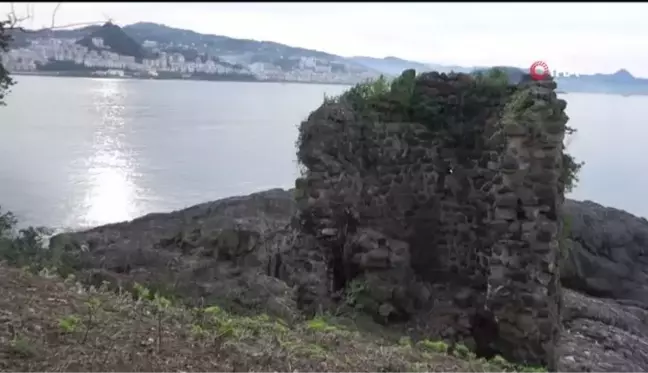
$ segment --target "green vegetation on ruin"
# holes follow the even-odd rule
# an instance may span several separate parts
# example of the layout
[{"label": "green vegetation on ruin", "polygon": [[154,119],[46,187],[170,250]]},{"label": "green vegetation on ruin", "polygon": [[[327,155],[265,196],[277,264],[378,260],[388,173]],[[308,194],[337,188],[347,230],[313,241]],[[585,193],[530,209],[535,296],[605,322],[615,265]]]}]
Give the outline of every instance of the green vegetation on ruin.
[{"label": "green vegetation on ruin", "polygon": [[[338,97],[326,97],[324,103],[329,104],[341,103],[347,105],[366,121],[399,122],[413,122],[423,124],[446,141],[448,146],[473,147],[476,134],[484,124],[469,120],[471,116],[477,114],[485,106],[492,106],[493,110],[501,115],[506,105],[513,100],[521,100],[515,110],[523,111],[531,104],[529,92],[517,85],[509,84],[509,78],[504,70],[494,68],[487,71],[482,71],[472,75],[462,74],[459,80],[467,93],[459,97],[450,97],[426,90],[425,82],[433,73],[416,74],[415,70],[406,70],[397,78],[390,80],[383,76],[356,85]],[[584,164],[565,151],[563,155],[563,174],[561,178],[566,193],[572,191],[578,181],[578,173]],[[576,130],[565,125],[563,129],[567,136],[575,134]],[[303,139],[299,138],[297,144],[299,150]]]}]

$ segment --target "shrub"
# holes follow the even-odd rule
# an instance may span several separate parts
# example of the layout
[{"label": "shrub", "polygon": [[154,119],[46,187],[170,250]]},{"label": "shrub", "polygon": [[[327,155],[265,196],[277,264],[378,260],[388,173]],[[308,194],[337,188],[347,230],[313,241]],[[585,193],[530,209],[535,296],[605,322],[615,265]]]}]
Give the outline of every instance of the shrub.
[{"label": "shrub", "polygon": [[[4,99],[10,88],[15,82],[11,78],[8,71],[7,71],[0,61],[0,106],[4,104]],[[0,55],[4,52],[8,51],[9,43],[12,40],[8,32],[9,28],[9,21],[0,21]]]},{"label": "shrub", "polygon": [[47,239],[54,231],[45,227],[30,227],[22,229],[17,229],[17,220],[11,212],[2,213],[0,209],[0,260],[5,260],[8,264],[18,267],[26,267],[35,272],[45,269],[54,270],[61,276],[66,277],[80,269],[77,253],[72,248],[65,245],[54,245],[47,248]]}]

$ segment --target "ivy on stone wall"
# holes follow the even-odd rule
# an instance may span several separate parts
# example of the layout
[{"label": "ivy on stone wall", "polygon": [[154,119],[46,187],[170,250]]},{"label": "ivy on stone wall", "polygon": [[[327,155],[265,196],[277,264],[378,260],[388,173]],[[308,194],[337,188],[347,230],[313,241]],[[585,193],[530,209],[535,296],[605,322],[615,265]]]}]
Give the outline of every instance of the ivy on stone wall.
[{"label": "ivy on stone wall", "polygon": [[579,162],[571,155],[567,153],[563,153],[563,173],[561,176],[561,181],[564,185],[564,192],[567,193],[571,192],[579,181],[578,175],[581,169],[584,165],[584,162]]},{"label": "ivy on stone wall", "polygon": [[[534,100],[524,100],[526,96],[515,95],[519,90],[519,85],[509,84],[508,74],[503,70],[495,68],[473,74],[442,74],[431,72],[417,75],[414,69],[406,70],[398,77],[391,81],[382,76],[375,80],[357,84],[339,97],[326,99],[324,104],[345,103],[361,117],[384,122],[413,122],[423,124],[449,147],[468,150],[481,148],[483,137],[484,125],[487,120],[500,115],[506,103],[513,104],[510,100],[520,100],[519,105],[532,105]],[[568,153],[563,153],[563,174],[560,179],[564,184],[565,193],[571,191],[578,180],[578,174],[583,165]],[[573,129],[566,127],[567,134],[573,133]],[[303,140],[301,133],[298,148]]]}]

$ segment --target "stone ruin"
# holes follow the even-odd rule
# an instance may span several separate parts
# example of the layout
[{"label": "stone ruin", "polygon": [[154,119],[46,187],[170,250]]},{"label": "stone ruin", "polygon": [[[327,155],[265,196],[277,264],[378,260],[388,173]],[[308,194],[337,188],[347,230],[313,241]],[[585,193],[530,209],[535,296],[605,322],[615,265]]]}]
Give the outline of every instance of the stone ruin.
[{"label": "stone ruin", "polygon": [[473,338],[472,347],[482,356],[499,354],[512,361],[556,369],[556,346],[560,328],[561,293],[558,264],[562,231],[561,209],[564,199],[564,138],[567,124],[566,102],[556,97],[554,80],[526,81],[513,85],[494,78],[461,74],[424,73],[417,76],[410,69],[392,83],[359,85],[338,98],[328,99],[299,126],[298,157],[304,168],[303,176],[296,181],[298,240],[295,249],[305,271],[298,282],[298,302],[303,309],[315,311],[349,299],[380,321],[388,323],[420,319],[434,324],[435,310],[441,310],[445,293],[461,314],[450,321],[457,340]]}]

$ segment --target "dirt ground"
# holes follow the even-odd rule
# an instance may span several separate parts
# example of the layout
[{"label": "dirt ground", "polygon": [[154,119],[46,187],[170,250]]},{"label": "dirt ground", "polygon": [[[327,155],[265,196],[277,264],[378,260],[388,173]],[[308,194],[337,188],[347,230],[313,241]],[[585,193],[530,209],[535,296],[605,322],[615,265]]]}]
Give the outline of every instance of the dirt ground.
[{"label": "dirt ground", "polygon": [[232,315],[216,307],[193,309],[174,305],[165,299],[152,297],[143,287],[137,295],[84,288],[72,279],[63,280],[43,273],[36,274],[0,263],[0,371],[162,371],[168,372],[207,371],[494,371],[506,370],[507,366],[446,352],[447,344],[425,341],[414,345],[406,339],[394,343],[336,322],[323,316],[290,325],[263,315],[248,317]]}]

